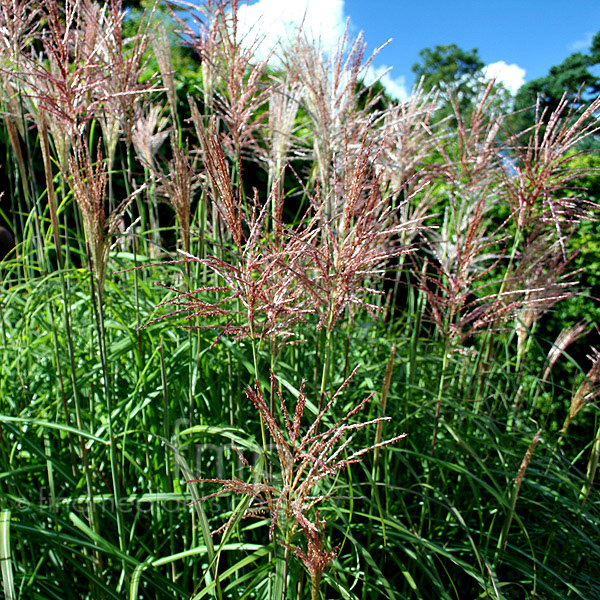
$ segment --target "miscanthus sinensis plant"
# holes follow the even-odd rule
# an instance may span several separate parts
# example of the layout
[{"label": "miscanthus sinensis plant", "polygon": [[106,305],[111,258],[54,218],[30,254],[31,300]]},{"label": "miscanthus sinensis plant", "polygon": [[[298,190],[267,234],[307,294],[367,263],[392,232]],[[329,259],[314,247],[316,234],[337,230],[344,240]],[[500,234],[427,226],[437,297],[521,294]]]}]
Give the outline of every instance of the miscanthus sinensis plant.
[{"label": "miscanthus sinensis plant", "polygon": [[[362,428],[387,422],[391,417],[381,417],[361,422],[351,422],[352,418],[364,409],[375,393],[358,402],[345,416],[338,418],[330,427],[324,424],[324,418],[330,411],[357,370],[352,373],[313,419],[305,432],[300,432],[306,405],[303,382],[300,388],[294,412],[291,416],[275,377],[271,373],[271,385],[278,397],[281,419],[269,407],[259,385],[247,389],[246,394],[265,423],[274,446],[255,470],[240,454],[241,461],[249,468],[253,477],[250,482],[237,478],[227,480],[205,479],[199,481],[221,485],[221,489],[211,496],[233,493],[249,498],[243,517],[267,515],[270,519],[269,538],[273,539],[277,528],[285,552],[281,594],[286,595],[289,550],[304,563],[311,579],[311,598],[319,598],[322,574],[336,556],[336,549],[326,549],[325,532],[326,521],[319,516],[319,506],[331,498],[323,484],[336,476],[338,472],[361,460],[365,454],[401,440],[404,434],[353,451],[351,445],[355,433]],[[302,543],[293,544],[299,533],[303,539]],[[221,528],[226,528],[235,516]]]},{"label": "miscanthus sinensis plant", "polygon": [[[260,61],[256,55],[258,39],[238,21],[238,2],[211,0],[200,5],[155,6],[133,19],[116,0],[101,4],[92,0],[0,0],[0,70],[7,180],[0,215],[18,243],[1,263],[0,305],[0,559],[7,598],[315,598],[544,597],[599,597],[595,566],[600,557],[597,473],[600,451],[597,422],[598,352],[594,349],[593,300],[581,303],[597,246],[589,234],[599,206],[578,184],[593,171],[572,167],[583,142],[597,139],[600,98],[578,108],[565,101],[526,131],[511,131],[492,82],[484,87],[468,112],[447,90],[426,95],[418,86],[406,101],[394,102],[363,81],[371,62],[362,39],[345,36],[327,52],[301,28]],[[572,324],[561,307],[587,307]],[[446,122],[435,117],[444,101],[454,114]]]}]

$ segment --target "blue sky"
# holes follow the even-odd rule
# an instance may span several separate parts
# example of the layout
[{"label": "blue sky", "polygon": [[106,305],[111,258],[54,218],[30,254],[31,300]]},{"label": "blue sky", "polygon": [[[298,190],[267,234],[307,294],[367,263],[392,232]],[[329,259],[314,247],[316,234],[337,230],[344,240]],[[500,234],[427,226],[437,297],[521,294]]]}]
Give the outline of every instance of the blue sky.
[{"label": "blue sky", "polygon": [[344,7],[346,14],[350,17],[353,29],[363,30],[369,46],[375,47],[390,38],[395,38],[390,46],[382,51],[380,60],[393,67],[394,76],[404,76],[409,86],[413,83],[411,68],[421,49],[439,44],[456,44],[465,49],[477,48],[484,63],[488,64],[502,61],[508,64],[516,64],[525,70],[525,79],[529,80],[545,75],[551,66],[559,63],[575,50],[586,50],[593,35],[600,29],[600,0],[576,0],[572,2],[545,0],[423,0],[414,2],[381,0],[345,0]]},{"label": "blue sky", "polygon": [[373,64],[377,71],[393,67],[385,82],[400,96],[409,92],[415,81],[410,66],[419,59],[419,51],[426,47],[454,43],[467,50],[477,48],[485,65],[496,64],[500,80],[505,76],[507,85],[515,90],[520,83],[545,75],[551,66],[558,64],[571,53],[578,50],[586,51],[593,35],[600,29],[600,0],[576,0],[572,2],[548,0],[333,0],[253,0],[244,10],[246,19],[268,23],[268,31],[276,31],[275,20],[284,20],[289,24],[304,18],[306,23],[325,39],[340,34],[349,18],[351,35],[363,30],[369,53],[393,37],[392,42],[378,54]]}]

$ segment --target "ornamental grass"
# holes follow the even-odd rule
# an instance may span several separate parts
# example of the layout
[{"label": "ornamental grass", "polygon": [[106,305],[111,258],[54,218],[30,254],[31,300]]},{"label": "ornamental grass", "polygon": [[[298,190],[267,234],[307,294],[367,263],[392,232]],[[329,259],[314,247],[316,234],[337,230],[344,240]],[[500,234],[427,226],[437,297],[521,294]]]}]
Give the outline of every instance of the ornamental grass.
[{"label": "ornamental grass", "polygon": [[576,161],[598,136],[599,97],[575,106],[566,100],[526,131],[515,131],[496,82],[484,82],[470,107],[448,89],[427,95],[419,85],[406,100],[393,100],[367,78],[372,60],[361,37],[342,36],[336,49],[325,49],[302,28],[259,58],[259,41],[237,21],[237,1],[158,5],[147,11],[126,12],[118,0],[0,1],[0,61],[3,162],[0,232],[16,246],[0,253],[0,556],[3,590],[7,598],[107,599],[170,598],[299,598],[599,598],[600,528],[598,394],[599,366],[596,292],[585,285],[593,274],[598,201],[582,186],[595,172]]}]

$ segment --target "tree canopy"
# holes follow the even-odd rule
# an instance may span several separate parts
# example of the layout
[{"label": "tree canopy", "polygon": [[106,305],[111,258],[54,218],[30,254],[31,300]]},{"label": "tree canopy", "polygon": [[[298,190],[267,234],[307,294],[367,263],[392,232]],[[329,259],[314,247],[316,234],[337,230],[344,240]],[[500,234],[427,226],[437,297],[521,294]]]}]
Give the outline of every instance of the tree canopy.
[{"label": "tree canopy", "polygon": [[[465,50],[454,44],[448,45],[439,45],[421,50],[419,54],[421,60],[413,64],[412,71],[426,92],[437,90],[441,93],[442,104],[436,115],[436,120],[440,120],[454,115],[455,110],[450,101],[451,96],[463,117],[468,116],[471,112],[485,81],[484,64],[480,57],[477,49]],[[509,94],[499,83],[495,88],[497,101],[504,109],[508,108]],[[449,123],[455,122],[451,117]]]},{"label": "tree canopy", "polygon": [[419,55],[421,60],[413,64],[412,70],[418,80],[422,80],[422,84],[425,91],[430,91],[435,88],[447,85],[463,87],[468,86],[477,75],[482,71],[484,64],[480,58],[477,49],[466,51],[454,44],[448,45],[437,45],[433,48],[426,48],[420,51]]},{"label": "tree canopy", "polygon": [[564,95],[570,103],[575,106],[586,102],[600,93],[600,77],[594,73],[595,69],[600,63],[600,30],[593,38],[589,53],[576,52],[566,57],[563,62],[550,68],[548,75],[533,80],[527,83],[520,88],[515,98],[515,110],[520,111],[512,125],[517,129],[525,129],[534,123],[536,110],[541,112],[545,110],[547,115],[551,114],[558,106]]}]

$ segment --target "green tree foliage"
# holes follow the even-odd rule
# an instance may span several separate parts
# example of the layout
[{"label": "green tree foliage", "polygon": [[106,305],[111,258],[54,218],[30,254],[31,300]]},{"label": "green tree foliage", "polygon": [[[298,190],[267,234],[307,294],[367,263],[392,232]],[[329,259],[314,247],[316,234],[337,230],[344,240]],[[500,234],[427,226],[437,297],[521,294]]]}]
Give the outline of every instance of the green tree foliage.
[{"label": "green tree foliage", "polygon": [[473,81],[481,72],[484,66],[479,56],[477,48],[466,52],[455,44],[448,45],[438,45],[433,48],[424,48],[419,54],[421,61],[413,64],[412,71],[418,79],[422,79],[425,91],[430,91],[435,88],[441,87],[445,84],[458,87],[464,90],[470,90]]},{"label": "green tree foliage", "polygon": [[[420,61],[413,64],[412,70],[425,92],[439,91],[442,105],[436,115],[435,120],[441,120],[454,114],[455,109],[452,105],[451,98],[462,115],[470,115],[485,84],[484,65],[476,48],[467,51],[454,44],[448,45],[437,45],[433,48],[425,48],[419,52]],[[495,86],[494,95],[501,111],[506,112],[509,106],[509,92],[500,84]],[[449,123],[455,123],[454,119],[450,119]]]},{"label": "green tree foliage", "polygon": [[540,112],[545,111],[547,115],[551,114],[558,106],[564,94],[572,105],[579,105],[596,96],[600,93],[600,77],[594,74],[594,67],[600,64],[600,31],[594,36],[589,53],[576,52],[570,55],[561,63],[552,67],[546,76],[535,79],[522,86],[515,97],[515,110],[519,111],[512,121],[513,127],[517,130],[524,130],[535,122],[536,110]]}]

